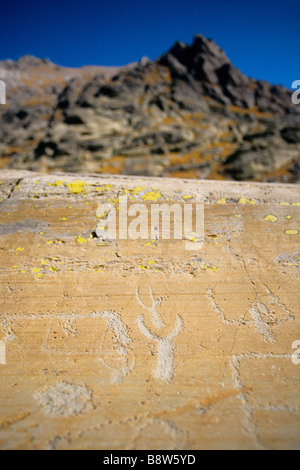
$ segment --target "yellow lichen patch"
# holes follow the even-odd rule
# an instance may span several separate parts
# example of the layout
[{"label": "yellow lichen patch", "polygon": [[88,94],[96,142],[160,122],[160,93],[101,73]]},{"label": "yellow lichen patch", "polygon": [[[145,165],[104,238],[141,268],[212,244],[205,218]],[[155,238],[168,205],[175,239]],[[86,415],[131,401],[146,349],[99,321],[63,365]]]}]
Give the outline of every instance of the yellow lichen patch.
[{"label": "yellow lichen patch", "polygon": [[70,192],[74,194],[78,194],[85,193],[85,182],[80,180],[77,180],[71,183],[67,183],[67,187],[68,187]]},{"label": "yellow lichen patch", "polygon": [[227,198],[223,197],[216,202],[219,204],[226,204],[226,199]]},{"label": "yellow lichen patch", "polygon": [[43,276],[43,274],[42,273],[38,273],[36,277],[38,278],[42,278]]},{"label": "yellow lichen patch", "polygon": [[98,213],[97,218],[101,219],[106,217],[108,213],[107,211],[105,212],[102,213],[104,214],[99,214]]},{"label": "yellow lichen patch", "polygon": [[240,218],[241,216],[241,214],[234,214],[235,219],[236,218]]},{"label": "yellow lichen patch", "polygon": [[254,204],[257,203],[253,200],[246,197],[241,197],[239,200],[239,204],[244,204],[248,203],[250,204]]},{"label": "yellow lichen patch", "polygon": [[299,234],[298,233],[298,231],[293,229],[289,229],[291,230],[285,230],[285,233],[289,235]]},{"label": "yellow lichen patch", "polygon": [[143,245],[147,247],[153,245],[154,241],[150,241],[148,242],[147,242]]},{"label": "yellow lichen patch", "polygon": [[280,202],[280,205],[287,206],[290,204],[287,202]]},{"label": "yellow lichen patch", "polygon": [[54,241],[52,240],[48,240],[50,241],[47,241],[48,246],[49,245],[54,243]]},{"label": "yellow lichen patch", "polygon": [[62,217],[58,219],[60,220],[58,221],[65,221],[69,219],[66,217]]},{"label": "yellow lichen patch", "polygon": [[191,199],[193,196],[188,195],[184,195],[181,197],[185,200]]},{"label": "yellow lichen patch", "polygon": [[56,182],[52,184],[52,186],[56,186],[57,187],[62,186],[60,185],[64,183],[64,181],[63,180],[59,181],[61,180],[57,181]]},{"label": "yellow lichen patch", "polygon": [[208,269],[214,272],[216,272],[220,271],[220,268],[213,265],[214,266],[209,267]]},{"label": "yellow lichen patch", "polygon": [[273,223],[277,221],[279,219],[275,216],[270,214],[268,216],[267,214],[264,218],[264,220],[268,221]]},{"label": "yellow lichen patch", "polygon": [[32,272],[35,273],[39,273],[40,271],[40,269],[38,268],[32,268]]},{"label": "yellow lichen patch", "polygon": [[42,259],[41,262],[42,265],[46,265],[47,263],[48,262],[44,259]]},{"label": "yellow lichen patch", "polygon": [[35,184],[39,184],[40,182],[41,181],[37,180],[36,179]]},{"label": "yellow lichen patch", "polygon": [[13,265],[13,266],[11,267],[15,269],[19,267],[19,265]]},{"label": "yellow lichen patch", "polygon": [[133,195],[137,195],[138,193],[143,191],[147,189],[146,187],[142,186],[136,186],[132,191]]},{"label": "yellow lichen patch", "polygon": [[50,271],[55,272],[59,271],[57,270],[59,269],[53,266],[51,266],[49,267]]},{"label": "yellow lichen patch", "polygon": [[40,235],[44,235],[46,233],[44,231],[40,231],[39,233]]},{"label": "yellow lichen patch", "polygon": [[300,206],[300,202],[294,202],[296,203],[292,203],[292,206]]},{"label": "yellow lichen patch", "polygon": [[230,111],[242,114],[253,114],[257,117],[264,118],[269,118],[273,117],[273,113],[269,112],[263,112],[259,110],[257,106],[253,106],[249,108],[243,108],[233,105],[232,105],[228,107]]},{"label": "yellow lichen patch", "polygon": [[176,122],[173,117],[169,116],[168,116],[162,119],[162,121],[163,124],[174,124],[174,122]]},{"label": "yellow lichen patch", "polygon": [[290,220],[292,219],[292,216],[290,215],[288,215],[284,217],[287,219]]},{"label": "yellow lichen patch", "polygon": [[162,196],[159,190],[152,190],[154,191],[149,191],[147,192],[142,196],[143,200],[148,201],[156,201],[162,197]]},{"label": "yellow lichen patch", "polygon": [[77,242],[80,243],[87,243],[87,240],[81,236],[79,235],[76,239]]},{"label": "yellow lichen patch", "polygon": [[17,253],[18,252],[20,252],[24,251],[25,247],[20,247],[16,248]]},{"label": "yellow lichen patch", "polygon": [[216,272],[220,271],[220,268],[215,266],[216,265],[209,266],[205,264],[203,266],[206,270],[210,270],[211,271]]},{"label": "yellow lichen patch", "polygon": [[148,263],[150,265],[154,264],[157,262],[153,260],[149,260]]}]

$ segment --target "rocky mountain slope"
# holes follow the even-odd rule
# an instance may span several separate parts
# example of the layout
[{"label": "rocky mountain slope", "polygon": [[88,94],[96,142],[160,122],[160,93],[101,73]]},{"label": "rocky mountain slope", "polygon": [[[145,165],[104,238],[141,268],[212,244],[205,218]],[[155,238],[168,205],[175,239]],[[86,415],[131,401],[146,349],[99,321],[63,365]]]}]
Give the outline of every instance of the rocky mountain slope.
[{"label": "rocky mountain slope", "polygon": [[300,182],[300,106],[292,103],[290,90],[248,77],[235,68],[219,46],[200,35],[195,35],[192,46],[179,42],[155,61],[144,59],[124,67],[86,67],[71,69],[58,66],[47,60],[26,56],[15,62],[9,60],[0,62],[0,79],[5,81],[7,88],[7,104],[0,106],[0,168],[14,168],[46,172],[61,171],[195,178],[293,182]]}]

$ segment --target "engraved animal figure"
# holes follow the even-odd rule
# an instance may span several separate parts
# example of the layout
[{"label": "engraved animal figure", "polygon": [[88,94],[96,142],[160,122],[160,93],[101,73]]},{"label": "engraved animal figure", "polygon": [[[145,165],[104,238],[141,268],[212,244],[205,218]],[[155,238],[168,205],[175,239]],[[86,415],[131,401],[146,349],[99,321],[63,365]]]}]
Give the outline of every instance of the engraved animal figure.
[{"label": "engraved animal figure", "polygon": [[[102,333],[96,347],[83,348],[78,340],[78,348],[68,350],[68,357],[78,355],[89,355],[98,357],[104,366],[111,370],[113,374],[111,380],[113,384],[121,383],[125,378],[135,368],[135,356],[130,346],[132,342],[127,325],[123,321],[119,313],[112,310],[104,310],[106,311],[92,312],[87,314],[75,313],[52,313],[48,315],[41,316],[37,314],[14,315],[14,320],[25,320],[38,321],[42,318],[48,318],[49,322],[48,327],[42,347],[43,351],[48,354],[60,354],[65,351],[65,348],[68,344],[68,338],[71,337],[75,338],[72,344],[76,344],[76,337],[82,332],[77,329],[78,325],[77,321],[88,319],[104,319],[106,324],[102,325],[99,324],[99,329]],[[57,321],[65,334],[65,345],[58,347],[54,346],[49,340],[49,333],[53,322]],[[6,335],[5,342],[12,341],[17,338],[12,328],[12,322],[9,315],[3,314],[0,323],[0,327]]]},{"label": "engraved animal figure", "polygon": [[254,301],[248,310],[253,320],[245,320],[245,316],[247,312],[241,317],[241,320],[229,320],[215,299],[215,295],[213,289],[209,286],[206,292],[209,299],[214,310],[225,324],[241,326],[249,325],[254,326],[259,335],[262,337],[265,342],[277,343],[276,337],[271,328],[272,325],[278,325],[289,321],[293,321],[294,317],[292,313],[280,300],[268,287],[264,285],[264,289],[271,298],[274,304],[278,305],[284,313],[284,317],[281,319],[274,318],[265,304],[257,300]]},{"label": "engraved animal figure", "polygon": [[[145,324],[143,315],[142,314],[138,316],[137,321],[139,328],[144,335],[158,343],[158,362],[157,369],[154,371],[156,378],[164,381],[168,381],[172,379],[174,370],[174,349],[173,340],[178,335],[182,328],[183,324],[181,317],[177,315],[175,327],[173,331],[164,337],[152,332]],[[136,294],[138,302],[151,313],[154,326],[161,328],[165,325],[156,310],[156,307],[162,303],[162,299],[156,299],[154,298],[151,286],[150,287],[150,296],[153,304],[149,307],[144,304],[140,298],[139,291],[137,287]]]}]

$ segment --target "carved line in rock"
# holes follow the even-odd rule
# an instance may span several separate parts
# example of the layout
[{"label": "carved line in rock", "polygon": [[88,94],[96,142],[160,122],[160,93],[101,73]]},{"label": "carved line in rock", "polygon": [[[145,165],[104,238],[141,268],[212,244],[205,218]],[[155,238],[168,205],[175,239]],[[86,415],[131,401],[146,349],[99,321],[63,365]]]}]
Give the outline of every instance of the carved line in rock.
[{"label": "carved line in rock", "polygon": [[[277,339],[270,325],[278,325],[289,321],[293,321],[294,317],[292,313],[268,287],[264,285],[264,288],[268,295],[270,295],[274,303],[278,305],[285,314],[284,319],[277,319],[272,316],[267,306],[256,299],[252,304],[247,312],[243,315],[241,320],[229,320],[226,316],[223,310],[216,301],[214,291],[212,287],[207,287],[206,294],[209,299],[213,309],[221,319],[223,323],[229,325],[244,326],[249,325],[253,326],[265,342],[277,343]],[[254,320],[244,320],[245,316],[249,312],[253,319]]]},{"label": "carved line in rock", "polygon": [[240,371],[241,361],[247,359],[252,360],[275,359],[291,359],[291,354],[258,353],[243,353],[245,354],[232,355],[230,359],[230,367],[232,371],[232,376],[234,383],[235,390],[242,390],[236,397],[242,402],[244,414],[244,421],[242,429],[245,434],[252,438],[258,447],[266,450],[267,448],[260,440],[258,430],[255,422],[254,411],[259,410],[274,411],[295,414],[299,414],[299,409],[286,405],[277,406],[275,405],[264,406],[252,405],[249,401],[245,385],[242,380]]},{"label": "carved line in rock", "polygon": [[[140,331],[147,337],[157,342],[158,346],[158,362],[156,370],[154,372],[155,377],[163,381],[169,382],[172,378],[174,373],[174,349],[173,340],[180,332],[182,330],[183,324],[182,318],[178,315],[176,317],[176,321],[175,326],[172,332],[165,336],[159,336],[148,328],[145,324],[143,315],[142,314],[138,316],[137,321]],[[165,325],[156,310],[156,306],[161,304],[162,300],[160,299],[155,299],[153,293],[151,285],[150,287],[150,296],[153,304],[149,307],[144,304],[140,298],[138,286],[136,290],[136,296],[139,303],[150,312],[154,326],[161,328]]]},{"label": "carved line in rock", "polygon": [[[12,316],[17,320],[40,320],[44,318],[49,318],[50,322],[43,345],[43,350],[48,353],[55,354],[65,353],[67,350],[58,348],[57,349],[51,348],[47,345],[49,331],[51,327],[52,320],[57,319],[61,320],[61,326],[66,335],[76,336],[77,332],[74,326],[75,321],[79,319],[94,318],[104,318],[107,323],[107,327],[113,332],[120,347],[119,353],[121,358],[125,358],[125,365],[118,367],[113,367],[107,363],[101,355],[101,345],[96,350],[90,351],[80,351],[80,354],[90,355],[95,354],[99,354],[100,361],[108,368],[114,372],[112,383],[121,383],[128,374],[134,369],[135,363],[135,357],[129,345],[133,341],[129,335],[127,326],[123,322],[119,314],[111,310],[106,310],[102,312],[93,312],[89,314],[72,313],[68,314],[60,313],[55,313],[50,315],[22,314]],[[4,317],[0,323],[3,330],[11,342],[17,336],[13,335],[11,316],[3,315]],[[68,351],[68,356],[76,355],[79,353]]]},{"label": "carved line in rock", "polygon": [[[2,314],[1,328],[6,335],[5,342],[13,341],[15,337],[12,326],[12,319],[28,319],[32,320],[45,318],[61,320],[61,326],[66,335],[76,336],[77,332],[74,326],[75,320],[90,318],[104,318],[107,323],[107,328],[113,332],[120,347],[120,355],[126,358],[125,365],[118,367],[111,367],[101,355],[101,347],[91,351],[83,351],[79,354],[99,354],[102,363],[114,372],[112,383],[119,383],[135,368],[135,357],[129,345],[132,341],[126,326],[118,313],[110,310],[99,312],[93,312],[89,314],[72,313],[68,314],[58,313],[48,315],[26,314],[13,315]],[[264,286],[265,291],[270,295],[273,300],[285,312],[285,317],[279,320],[271,316],[269,311],[265,304],[255,299],[249,310],[253,320],[244,320],[246,313],[242,316],[242,320],[229,320],[215,299],[215,294],[212,287],[208,287],[206,293],[211,303],[213,309],[221,319],[224,324],[229,325],[243,326],[248,325],[254,326],[260,336],[267,342],[275,343],[277,340],[270,326],[284,323],[288,321],[293,321],[294,317],[290,311],[268,287]],[[177,314],[173,331],[164,337],[152,331],[145,323],[144,317],[141,313],[136,320],[140,330],[146,337],[156,342],[158,347],[158,362],[154,374],[156,378],[167,382],[171,380],[174,374],[174,355],[175,347],[173,342],[183,328],[183,319]],[[149,286],[152,305],[148,306],[141,300],[138,286],[136,292],[138,303],[150,313],[154,327],[161,329],[165,326],[163,320],[156,309],[162,304],[163,298],[155,299],[151,285]],[[48,335],[47,333],[42,350],[52,354],[60,354],[66,350],[49,348],[47,344]],[[68,352],[69,356],[79,353]]]}]

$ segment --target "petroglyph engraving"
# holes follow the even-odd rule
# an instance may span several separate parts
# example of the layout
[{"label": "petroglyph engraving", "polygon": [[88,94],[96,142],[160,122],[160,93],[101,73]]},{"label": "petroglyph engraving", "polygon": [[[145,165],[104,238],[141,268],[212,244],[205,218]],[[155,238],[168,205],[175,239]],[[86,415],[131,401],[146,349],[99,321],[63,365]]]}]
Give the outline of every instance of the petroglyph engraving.
[{"label": "petroglyph engraving", "polygon": [[154,325],[159,328],[161,328],[164,326],[164,322],[162,320],[160,316],[156,311],[156,307],[161,305],[163,299],[161,298],[155,299],[153,295],[152,287],[150,285],[150,296],[152,303],[153,304],[149,307],[144,304],[141,299],[140,296],[138,287],[137,286],[136,293],[137,299],[141,306],[148,310],[151,313]]},{"label": "petroglyph engraving", "polygon": [[161,433],[161,437],[160,440],[168,444],[168,448],[171,450],[176,450],[184,448],[185,438],[186,437],[184,431],[178,427],[172,422],[165,419],[155,418],[149,417],[151,418],[145,419],[136,425],[136,430],[128,446],[126,446],[126,450],[131,450],[129,449],[135,448],[141,444],[139,444],[143,439],[143,435],[148,436],[155,436]]},{"label": "petroglyph engraving", "polygon": [[258,430],[255,421],[254,414],[256,410],[277,411],[277,412],[282,411],[293,414],[298,413],[298,409],[292,406],[289,406],[285,404],[281,405],[269,405],[269,404],[261,406],[252,404],[249,400],[247,388],[243,382],[241,376],[240,368],[241,366],[241,361],[246,360],[281,359],[291,359],[291,354],[258,353],[255,352],[251,353],[245,353],[232,356],[230,360],[230,366],[235,389],[242,391],[237,396],[243,404],[244,416],[243,430],[246,435],[248,434],[255,442],[258,447],[265,450],[267,447],[260,442]]},{"label": "petroglyph engraving", "polygon": [[[155,377],[166,382],[172,379],[174,371],[174,346],[172,342],[182,329],[183,323],[181,318],[178,314],[176,318],[176,323],[173,331],[164,337],[152,332],[145,324],[143,315],[142,314],[138,316],[137,321],[139,327],[142,333],[147,337],[157,342],[158,344],[158,362],[157,369],[154,371]],[[148,307],[141,301],[138,288],[136,292],[137,298],[140,304],[144,307],[151,313],[153,325],[161,328],[164,324],[160,316],[156,311],[156,306],[161,304],[161,299],[155,300],[151,286],[150,288],[150,294],[152,302],[152,306]]]},{"label": "petroglyph engraving", "polygon": [[[45,337],[42,348],[46,353],[55,354],[60,354],[64,352],[69,337],[75,338],[80,332],[75,325],[78,320],[102,318],[106,320],[107,326],[102,333],[102,345],[99,338],[97,347],[92,349],[80,350],[68,350],[68,356],[83,355],[97,355],[102,363],[113,372],[112,383],[119,383],[123,381],[125,376],[132,371],[135,365],[135,357],[130,348],[130,344],[132,340],[129,334],[128,329],[117,312],[111,310],[107,310],[102,312],[93,312],[89,314],[71,313],[67,314],[63,313],[55,313],[48,315],[27,314],[10,316],[3,314],[0,325],[8,340],[16,338],[13,334],[12,325],[12,318],[15,320],[41,320],[45,318],[49,319],[49,325]],[[66,342],[63,347],[52,347],[49,343],[49,333],[52,322],[59,319],[59,324],[66,337]],[[113,339],[109,338],[105,352],[104,343],[108,331],[112,333]],[[107,352],[107,348],[112,352],[111,357],[116,359],[110,361]]]},{"label": "petroglyph engraving", "polygon": [[132,371],[135,365],[135,357],[131,351],[129,350],[128,345],[133,341],[129,335],[128,330],[126,326],[122,321],[121,317],[115,312],[111,311],[106,311],[102,313],[102,317],[106,319],[108,326],[115,335],[119,347],[120,363],[123,358],[123,365],[116,367],[110,366],[105,359],[104,354],[101,360],[105,365],[114,371],[112,382],[116,384],[122,382],[126,375]]},{"label": "petroglyph engraving", "polygon": [[0,341],[0,364],[6,364],[6,346],[4,342],[2,341]]},{"label": "petroglyph engraving", "polygon": [[85,386],[83,386],[62,381],[56,385],[36,394],[35,397],[41,404],[46,415],[59,416],[72,416],[80,414],[87,410],[91,405],[92,391]]},{"label": "petroglyph engraving", "polygon": [[[280,307],[280,308],[284,313],[284,317],[280,319],[274,317],[266,305],[262,302],[256,299],[252,304],[247,312],[243,314],[240,320],[229,320],[226,316],[224,312],[218,304],[215,298],[215,294],[211,286],[207,289],[206,293],[214,310],[225,324],[229,325],[244,326],[249,325],[253,326],[265,342],[276,343],[277,341],[276,337],[270,326],[272,326],[295,320],[294,317],[290,311],[270,289],[264,285],[264,289],[271,298],[273,303]],[[247,313],[251,314],[252,320],[246,320],[245,318]]]}]

